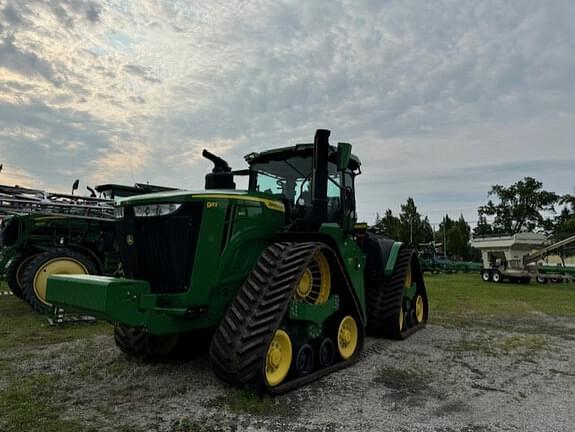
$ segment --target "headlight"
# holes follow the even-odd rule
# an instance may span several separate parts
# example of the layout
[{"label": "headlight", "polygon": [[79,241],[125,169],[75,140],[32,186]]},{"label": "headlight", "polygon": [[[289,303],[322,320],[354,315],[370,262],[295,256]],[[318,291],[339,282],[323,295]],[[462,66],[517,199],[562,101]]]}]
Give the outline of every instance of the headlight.
[{"label": "headlight", "polygon": [[124,207],[120,206],[116,206],[115,208],[114,206],[114,217],[117,219],[122,219],[124,216]]},{"label": "headlight", "polygon": [[170,214],[175,212],[182,206],[180,204],[169,203],[171,204],[152,204],[148,205],[134,206],[134,213],[136,217],[147,217],[162,216]]}]

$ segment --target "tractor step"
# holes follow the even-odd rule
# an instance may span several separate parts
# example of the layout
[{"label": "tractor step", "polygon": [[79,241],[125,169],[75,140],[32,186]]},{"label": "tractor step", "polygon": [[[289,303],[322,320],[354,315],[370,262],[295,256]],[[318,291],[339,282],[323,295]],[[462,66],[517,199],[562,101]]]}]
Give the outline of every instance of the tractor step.
[{"label": "tractor step", "polygon": [[64,308],[58,307],[54,307],[51,313],[47,316],[48,323],[52,326],[59,326],[71,323],[94,323],[98,321],[95,317],[87,315],[66,314]]}]

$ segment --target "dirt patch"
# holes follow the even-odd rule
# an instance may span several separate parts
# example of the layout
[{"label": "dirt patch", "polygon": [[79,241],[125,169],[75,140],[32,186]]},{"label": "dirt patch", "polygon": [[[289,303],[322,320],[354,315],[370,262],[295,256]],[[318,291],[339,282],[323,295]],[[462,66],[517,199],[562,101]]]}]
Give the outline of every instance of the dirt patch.
[{"label": "dirt patch", "polygon": [[[449,432],[570,430],[575,422],[575,341],[560,336],[573,328],[575,319],[535,316],[526,331],[491,329],[484,326],[460,328],[431,325],[402,343],[368,338],[359,362],[350,368],[340,371],[298,390],[279,397],[260,396],[223,384],[212,374],[206,356],[166,363],[144,363],[131,360],[119,352],[110,336],[102,335],[50,345],[13,347],[0,353],[0,431],[13,431],[144,431],[170,432],[266,430],[302,431],[442,431]],[[39,402],[43,408],[35,418],[28,417]],[[548,326],[564,328],[552,335]]]}]

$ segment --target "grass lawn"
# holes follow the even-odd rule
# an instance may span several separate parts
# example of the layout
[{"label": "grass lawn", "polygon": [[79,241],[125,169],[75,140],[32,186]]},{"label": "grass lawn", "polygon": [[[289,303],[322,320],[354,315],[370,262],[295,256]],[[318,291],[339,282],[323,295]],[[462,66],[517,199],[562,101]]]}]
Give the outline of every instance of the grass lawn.
[{"label": "grass lawn", "polygon": [[478,274],[466,273],[468,274],[443,274],[437,275],[425,274],[425,280],[429,295],[430,309],[430,323],[453,326],[472,326],[490,323],[489,327],[493,328],[498,326],[507,329],[509,323],[527,322],[542,314],[552,318],[557,317],[575,316],[575,283],[547,284],[538,284],[533,281],[529,284],[493,283],[482,282]]},{"label": "grass lawn", "polygon": [[[97,334],[111,334],[112,328],[109,324],[103,322],[74,324],[54,327],[50,326],[45,316],[35,313],[27,303],[14,296],[0,296],[0,353],[10,348],[26,346],[34,347],[84,338]],[[7,285],[0,282],[0,291],[8,291]]]}]

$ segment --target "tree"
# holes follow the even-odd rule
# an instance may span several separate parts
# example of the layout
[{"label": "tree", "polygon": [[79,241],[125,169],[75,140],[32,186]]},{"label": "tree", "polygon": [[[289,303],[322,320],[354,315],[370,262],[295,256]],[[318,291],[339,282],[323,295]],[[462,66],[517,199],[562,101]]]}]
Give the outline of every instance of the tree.
[{"label": "tree", "polygon": [[423,220],[418,212],[413,198],[409,197],[404,205],[401,205],[401,212],[399,217],[400,223],[400,241],[410,244],[415,244],[428,242],[433,239],[433,231],[427,217],[426,216]]},{"label": "tree", "polygon": [[555,226],[553,232],[554,236],[559,239],[568,237],[575,234],[575,195],[566,194],[560,199],[559,203],[565,205],[558,216],[555,219]]},{"label": "tree", "polygon": [[470,248],[469,243],[471,231],[470,227],[465,220],[462,214],[461,214],[459,219],[451,225],[447,232],[447,250],[450,254],[460,258],[467,258],[470,254]]},{"label": "tree", "polygon": [[478,222],[476,226],[473,230],[473,234],[475,237],[482,236],[486,236],[495,235],[494,230],[492,226],[487,222],[487,218],[479,213]]},{"label": "tree", "polygon": [[378,233],[392,239],[406,243],[410,243],[417,244],[431,241],[433,238],[433,231],[430,223],[427,217],[422,219],[412,198],[408,198],[406,204],[402,205],[399,217],[394,216],[391,209],[386,210],[383,217],[377,214],[375,223],[373,229]]},{"label": "tree", "polygon": [[378,214],[376,218],[376,223],[374,227],[377,232],[387,237],[395,240],[399,240],[400,236],[400,220],[392,214],[392,210],[388,208],[385,212],[383,219]]},{"label": "tree", "polygon": [[560,199],[557,194],[543,190],[543,183],[531,177],[525,178],[508,187],[500,185],[494,185],[488,195],[497,197],[499,201],[496,205],[491,199],[485,206],[481,206],[478,211],[480,216],[494,216],[493,229],[495,233],[506,233],[511,234],[538,229],[549,230],[551,226],[551,220],[543,216],[541,212],[554,212],[554,205]]}]

